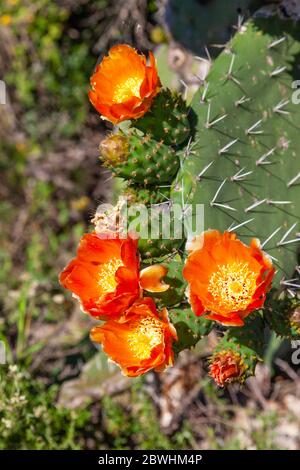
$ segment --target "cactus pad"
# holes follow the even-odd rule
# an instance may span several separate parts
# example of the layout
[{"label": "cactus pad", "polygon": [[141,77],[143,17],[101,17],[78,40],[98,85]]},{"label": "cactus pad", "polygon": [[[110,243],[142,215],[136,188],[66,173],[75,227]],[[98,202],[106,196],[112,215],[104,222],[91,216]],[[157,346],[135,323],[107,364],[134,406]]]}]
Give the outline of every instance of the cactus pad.
[{"label": "cactus pad", "polygon": [[195,114],[195,133],[193,142],[189,144],[181,158],[181,167],[173,187],[172,196],[175,202],[186,204],[204,204],[204,229],[234,230],[247,245],[252,237],[259,238],[263,248],[272,258],[278,271],[273,285],[288,284],[296,266],[300,239],[298,233],[300,225],[300,165],[296,163],[300,141],[300,106],[292,103],[292,83],[299,65],[300,49],[300,32],[295,23],[278,19],[275,15],[272,19],[256,18],[243,25],[226,48],[215,61],[207,78],[207,82],[194,97],[192,107]]},{"label": "cactus pad", "polygon": [[202,317],[196,317],[191,310],[187,307],[180,308],[175,308],[170,310],[169,314],[170,318],[176,329],[179,340],[174,345],[175,354],[185,349],[189,349],[195,346],[199,340],[210,333],[213,327],[213,322],[206,319]]},{"label": "cactus pad", "polygon": [[170,182],[178,169],[179,162],[175,152],[172,147],[165,145],[162,140],[158,141],[151,138],[150,134],[144,135],[140,135],[136,132],[132,131],[127,135],[122,133],[114,134],[108,137],[101,142],[100,149],[104,165],[112,171],[117,176],[127,179],[130,184],[141,184],[147,186],[162,183]]},{"label": "cactus pad", "polygon": [[178,145],[187,140],[190,133],[190,126],[188,118],[188,109],[185,103],[179,94],[178,94],[167,89],[161,91],[154,100],[154,101],[149,111],[139,120],[133,121],[132,126],[146,133],[150,133],[155,139],[159,141],[161,140],[168,145]]}]

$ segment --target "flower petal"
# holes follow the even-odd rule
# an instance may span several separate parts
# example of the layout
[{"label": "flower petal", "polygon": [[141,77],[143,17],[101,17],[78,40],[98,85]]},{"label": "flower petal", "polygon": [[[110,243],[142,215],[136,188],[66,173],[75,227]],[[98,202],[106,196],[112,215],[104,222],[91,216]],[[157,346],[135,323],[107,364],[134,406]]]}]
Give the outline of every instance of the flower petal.
[{"label": "flower petal", "polygon": [[140,284],[143,289],[149,292],[158,293],[164,292],[168,290],[170,286],[162,281],[162,278],[167,275],[168,270],[165,266],[158,264],[144,268],[140,273]]},{"label": "flower petal", "polygon": [[177,335],[174,327],[170,324],[167,313],[165,310],[159,316],[154,301],[150,298],[144,298],[137,301],[130,307],[121,321],[109,320],[102,325],[92,329],[91,334],[92,341],[102,344],[103,349],[108,356],[116,363],[120,366],[124,374],[131,377],[135,377],[145,373],[151,369],[162,370],[173,364],[174,356],[172,346],[173,341],[177,339]]},{"label": "flower petal", "polygon": [[151,105],[153,99],[160,90],[161,86],[157,73],[155,58],[152,53],[149,54],[150,58],[150,65],[146,65],[146,57],[128,45],[120,44],[111,48],[108,55],[98,65],[90,80],[91,86],[89,93],[89,98],[92,104],[101,115],[115,124],[130,119],[137,119],[143,116],[147,112]]},{"label": "flower petal", "polygon": [[188,281],[189,289],[189,299],[193,310],[196,315],[206,314],[206,318],[214,320],[226,325],[243,326],[243,319],[254,310],[263,306],[275,272],[270,259],[261,249],[257,240],[253,239],[248,247],[238,239],[234,233],[226,232],[222,234],[214,229],[206,232],[195,238],[188,245],[188,257],[183,272],[184,278]]}]

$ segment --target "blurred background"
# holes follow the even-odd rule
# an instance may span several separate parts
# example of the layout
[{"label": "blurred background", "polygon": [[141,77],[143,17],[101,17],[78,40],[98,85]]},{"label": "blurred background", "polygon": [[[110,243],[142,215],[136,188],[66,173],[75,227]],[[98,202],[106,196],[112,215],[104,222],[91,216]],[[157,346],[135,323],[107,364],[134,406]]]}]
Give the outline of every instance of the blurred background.
[{"label": "blurred background", "polygon": [[7,362],[0,366],[0,449],[300,449],[300,375],[291,363],[291,345],[271,336],[264,365],[258,365],[256,378],[250,379],[244,388],[232,386],[226,390],[218,389],[207,376],[207,358],[217,339],[212,334],[193,351],[181,353],[175,367],[162,375],[151,373],[139,379],[127,379],[97,351],[89,339],[90,320],[79,310],[78,305],[58,284],[58,274],[74,254],[80,236],[91,227],[91,219],[99,203],[114,200],[118,189],[108,172],[100,166],[98,145],[110,126],[102,121],[87,100],[89,78],[97,61],[116,42],[128,43],[142,51],[154,50],[164,85],[182,91],[189,100],[206,76],[211,60],[234,31],[234,24],[268,1],[208,0],[76,0],[0,0],[0,79],[6,83],[6,104],[0,104],[0,285],[0,338]]}]

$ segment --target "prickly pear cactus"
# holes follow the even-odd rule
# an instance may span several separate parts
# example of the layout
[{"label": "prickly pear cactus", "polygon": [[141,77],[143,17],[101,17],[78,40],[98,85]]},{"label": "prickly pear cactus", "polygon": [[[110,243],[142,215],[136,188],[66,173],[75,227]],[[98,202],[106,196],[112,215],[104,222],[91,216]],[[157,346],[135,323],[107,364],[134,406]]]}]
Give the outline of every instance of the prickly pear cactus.
[{"label": "prickly pear cactus", "polygon": [[[168,257],[172,254],[175,255],[178,253],[184,242],[182,238],[182,231],[177,234],[174,225],[174,219],[175,215],[170,200],[160,192],[160,188],[155,188],[158,193],[150,195],[150,193],[146,193],[146,198],[156,202],[149,203],[139,198],[139,202],[133,202],[135,199],[127,199],[127,214],[128,224],[132,230],[136,231],[139,235],[139,241],[138,243],[140,254],[144,262],[152,263],[155,259],[155,262],[164,256]],[[132,195],[132,187],[129,193],[124,193]],[[141,190],[141,194],[145,194],[144,190]]]},{"label": "prickly pear cactus", "polygon": [[186,306],[177,307],[170,310],[170,318],[172,322],[175,327],[179,338],[174,347],[175,353],[179,353],[185,349],[189,349],[195,346],[202,338],[206,336],[212,331],[213,327],[213,323],[205,318],[195,316],[191,309]]},{"label": "prickly pear cactus", "polygon": [[172,196],[174,202],[187,204],[204,204],[205,229],[214,228],[233,231],[247,244],[252,237],[259,237],[265,251],[270,255],[278,271],[275,278],[275,286],[282,284],[288,287],[296,267],[299,244],[300,184],[298,157],[300,122],[300,106],[292,103],[293,83],[299,66],[300,36],[298,25],[291,21],[280,20],[276,16],[266,19],[257,17],[243,25],[213,64],[205,84],[194,97],[192,104],[195,132],[192,141],[181,156],[181,168],[173,185]]},{"label": "prickly pear cactus", "polygon": [[111,170],[117,176],[127,179],[129,184],[140,184],[146,186],[157,185],[157,182],[166,183],[172,181],[172,177],[176,174],[179,164],[178,158],[173,148],[164,144],[163,140],[158,141],[153,139],[149,133],[145,135],[135,132],[130,132],[126,135],[121,132],[109,136],[101,142],[100,147],[101,157],[105,166]]},{"label": "prickly pear cactus", "polygon": [[[167,89],[146,96],[147,110],[125,126],[121,126],[100,144],[101,158],[113,174],[125,180],[126,212],[130,227],[141,233],[138,244],[142,271],[135,275],[134,293],[122,293],[126,299],[137,294],[139,309],[144,295],[143,289],[149,290],[144,307],[154,306],[162,313],[154,322],[153,310],[147,324],[156,326],[163,324],[167,334],[164,353],[171,359],[169,342],[177,338],[173,346],[175,356],[184,349],[193,347],[214,328],[215,324],[209,317],[224,325],[243,325],[220,330],[224,333],[210,359],[209,373],[221,387],[235,381],[242,383],[255,372],[256,363],[263,357],[265,326],[281,336],[297,339],[300,332],[299,297],[296,291],[300,288],[298,258],[300,242],[299,228],[300,216],[300,167],[298,155],[300,146],[300,105],[293,99],[294,85],[300,66],[300,29],[297,20],[279,18],[275,7],[271,13],[260,13],[245,23],[239,22],[236,33],[211,66],[210,73],[188,107],[183,98]],[[209,312],[203,308],[202,300],[193,291],[191,282],[187,285],[183,275],[186,258],[195,240],[192,231],[197,225],[198,207],[204,208],[204,231],[234,232],[247,246],[252,238],[259,238],[260,244],[253,242],[251,267],[246,278],[237,276],[240,263],[235,262],[235,271],[221,270],[226,279],[218,278],[218,289],[210,289],[196,269],[194,275],[202,298],[221,292],[218,304],[209,303]],[[127,98],[129,83],[134,85],[133,112],[146,103],[138,103],[137,77],[132,76],[117,90]],[[227,295],[229,302],[241,296],[249,308],[239,311],[239,303],[231,302],[235,321],[229,322],[223,311],[226,305],[222,297]],[[128,108],[112,103],[111,109],[94,99],[97,106],[121,121],[123,112],[129,113]],[[148,211],[159,209],[151,222],[137,217],[134,211],[139,203]],[[152,60],[147,85],[154,83],[159,87]],[[113,289],[117,280],[111,271],[115,264],[105,263],[109,268],[109,287]],[[178,236],[173,230],[178,220],[184,223],[185,232]],[[158,289],[153,287],[157,273],[165,273]],[[272,288],[269,292],[274,272],[272,265],[261,249],[269,255],[276,270]],[[258,278],[252,268],[257,261],[260,266]],[[128,328],[126,315],[121,318],[122,328]],[[168,323],[166,310],[177,333]],[[167,222],[165,228],[161,222],[161,212]],[[227,232],[223,237],[228,244],[230,237]],[[206,264],[214,260],[210,252]],[[215,261],[216,269],[224,267]],[[122,209],[117,208],[118,216],[122,215]],[[208,244],[213,243],[210,233]],[[210,273],[209,282],[215,277]],[[124,276],[128,270],[122,268]],[[140,59],[145,67],[146,60]],[[68,269],[64,276],[70,276]]]},{"label": "prickly pear cactus", "polygon": [[155,100],[150,110],[141,118],[133,122],[132,126],[146,133],[151,133],[155,139],[160,140],[169,145],[178,145],[187,140],[190,132],[190,127],[188,117],[188,108],[180,95],[167,89],[166,90],[162,90]]}]

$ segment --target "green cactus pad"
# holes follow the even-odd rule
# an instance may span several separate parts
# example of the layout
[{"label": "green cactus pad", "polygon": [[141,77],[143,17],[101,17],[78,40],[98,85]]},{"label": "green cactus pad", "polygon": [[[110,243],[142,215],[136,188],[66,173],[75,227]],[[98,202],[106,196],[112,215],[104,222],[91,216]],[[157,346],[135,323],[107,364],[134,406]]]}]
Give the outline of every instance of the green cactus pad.
[{"label": "green cactus pad", "polygon": [[182,245],[182,240],[176,239],[165,239],[161,237],[157,239],[149,238],[145,239],[140,237],[138,245],[141,256],[144,261],[149,263],[156,262],[156,259],[160,259],[162,256],[170,254],[176,254]]},{"label": "green cactus pad", "polygon": [[264,317],[270,328],[276,332],[278,336],[287,338],[296,339],[294,340],[300,339],[300,300],[296,298],[286,298],[284,299],[277,299],[269,302],[267,306],[264,309]]},{"label": "green cactus pad", "polygon": [[137,186],[129,186],[126,190],[124,194],[129,200],[131,203],[144,204],[148,206],[162,203],[170,199],[170,189],[167,187],[155,187],[145,188]]},{"label": "green cactus pad", "polygon": [[181,166],[171,193],[174,202],[181,203],[184,207],[189,204],[204,204],[204,229],[233,230],[247,245],[252,237],[259,238],[263,248],[272,258],[277,271],[273,285],[288,285],[297,264],[297,254],[299,249],[300,207],[300,165],[298,156],[300,143],[300,106],[292,103],[293,88],[292,83],[299,71],[300,43],[300,27],[296,22],[284,21],[275,16],[267,19],[256,18],[243,25],[226,48],[215,61],[207,78],[207,83],[196,94],[192,103],[195,131],[193,142],[189,143],[181,158]]},{"label": "green cactus pad", "polygon": [[214,323],[202,317],[198,317],[192,312],[190,308],[184,306],[180,308],[174,308],[169,311],[170,319],[176,329],[178,337],[178,342],[174,343],[174,350],[177,354],[181,351],[185,349],[189,349],[195,346],[203,337],[208,335],[211,331],[213,327]]},{"label": "green cactus pad", "polygon": [[167,89],[161,91],[154,100],[150,109],[142,118],[132,122],[132,126],[140,130],[145,133],[149,133],[158,141],[163,140],[164,143],[168,145],[179,145],[188,139],[190,132],[190,126],[188,118],[188,109],[185,103],[179,94],[178,94]]},{"label": "green cactus pad", "polygon": [[173,148],[164,144],[163,139],[159,141],[153,139],[149,134],[145,135],[141,135],[134,131],[132,131],[126,135],[120,132],[109,137],[100,146],[100,151],[102,145],[109,146],[109,139],[116,140],[118,137],[126,140],[127,144],[124,149],[124,155],[118,155],[118,158],[111,157],[112,151],[107,158],[102,151],[102,158],[104,165],[112,171],[116,176],[121,177],[127,180],[129,184],[141,184],[145,186],[157,185],[170,182],[178,169],[179,161]]},{"label": "green cactus pad", "polygon": [[178,234],[174,224],[175,216],[169,199],[164,202],[145,207],[145,204],[133,204],[129,203],[128,212],[128,226],[129,230],[134,231],[139,234],[139,250],[143,260],[151,262],[156,258],[160,258],[167,255],[177,253],[183,244],[182,231]]},{"label": "green cactus pad", "polygon": [[233,327],[228,329],[217,345],[213,354],[210,362],[212,362],[216,354],[230,350],[240,355],[244,369],[243,374],[239,379],[239,382],[243,382],[248,377],[254,375],[256,364],[262,358],[264,346],[264,323],[260,315],[256,315],[250,315],[245,321],[245,325],[242,327]]}]

